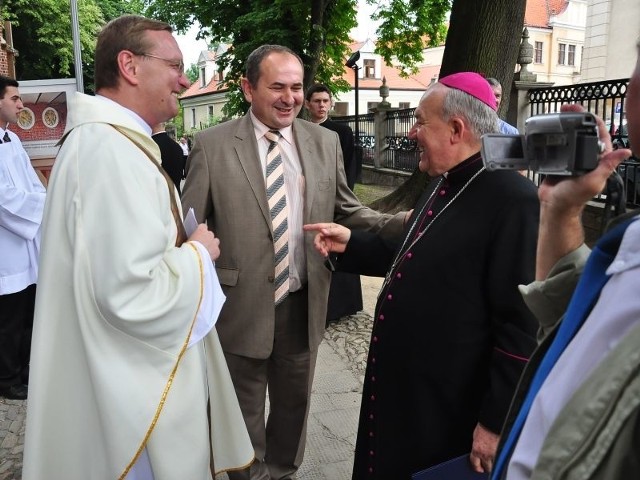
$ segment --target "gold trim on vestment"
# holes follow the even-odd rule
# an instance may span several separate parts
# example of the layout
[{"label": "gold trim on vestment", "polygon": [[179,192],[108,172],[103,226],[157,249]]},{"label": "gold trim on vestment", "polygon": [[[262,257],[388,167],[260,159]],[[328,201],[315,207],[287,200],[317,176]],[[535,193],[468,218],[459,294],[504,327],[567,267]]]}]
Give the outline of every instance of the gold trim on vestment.
[{"label": "gold trim on vestment", "polygon": [[184,243],[195,251],[198,262],[200,274],[200,288],[198,305],[186,338],[179,353],[175,364],[171,372],[168,380],[166,384],[151,424],[148,429],[141,444],[135,454],[133,458],[119,477],[119,480],[124,480],[133,466],[138,460],[147,443],[150,436],[156,425],[172,384],[179,365],[187,349],[202,301],[203,296],[204,272],[201,256],[197,248],[190,242]]}]

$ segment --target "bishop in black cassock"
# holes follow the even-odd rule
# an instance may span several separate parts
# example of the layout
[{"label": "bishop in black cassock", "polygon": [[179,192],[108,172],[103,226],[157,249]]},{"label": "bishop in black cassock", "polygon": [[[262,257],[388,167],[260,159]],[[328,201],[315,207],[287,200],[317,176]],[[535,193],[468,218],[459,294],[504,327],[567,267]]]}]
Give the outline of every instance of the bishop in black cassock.
[{"label": "bishop in black cassock", "polygon": [[344,227],[308,226],[321,232],[316,241],[323,248],[338,252],[347,245],[338,262],[339,269],[386,277],[377,302],[364,383],[352,480],[409,480],[412,473],[468,453],[476,470],[490,470],[502,424],[523,367],[535,345],[536,322],[518,292],[518,285],[532,281],[534,274],[539,207],[535,185],[515,171],[486,172],[479,152],[481,134],[497,130],[495,98],[487,82],[477,74],[463,73],[444,78],[428,89],[416,110],[416,122],[410,133],[421,150],[420,170],[433,177],[406,224],[404,236],[391,244],[368,232],[338,233]]}]

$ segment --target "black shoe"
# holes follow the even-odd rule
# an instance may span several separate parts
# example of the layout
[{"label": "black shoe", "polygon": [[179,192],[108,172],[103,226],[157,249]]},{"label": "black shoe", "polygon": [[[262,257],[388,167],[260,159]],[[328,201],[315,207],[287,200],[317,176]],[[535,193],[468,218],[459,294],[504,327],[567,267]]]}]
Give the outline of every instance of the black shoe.
[{"label": "black shoe", "polygon": [[19,400],[23,400],[27,399],[28,389],[26,385],[19,384],[15,384],[7,387],[0,387],[0,397],[3,397],[7,399]]}]

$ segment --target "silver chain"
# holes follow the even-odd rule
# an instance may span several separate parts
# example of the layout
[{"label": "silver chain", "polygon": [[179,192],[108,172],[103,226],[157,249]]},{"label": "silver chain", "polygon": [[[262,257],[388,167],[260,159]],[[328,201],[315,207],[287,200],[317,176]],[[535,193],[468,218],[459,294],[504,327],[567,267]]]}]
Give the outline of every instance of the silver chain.
[{"label": "silver chain", "polygon": [[422,237],[439,217],[465,190],[473,181],[477,176],[485,170],[484,166],[475,173],[446,205],[442,208],[425,228],[423,231],[419,232],[412,242],[405,248],[405,246],[410,238],[427,205],[428,205],[433,197],[438,191],[444,179],[442,178],[415,218],[413,223],[402,244],[385,278],[381,291],[387,287],[394,271],[402,259],[406,254]]}]

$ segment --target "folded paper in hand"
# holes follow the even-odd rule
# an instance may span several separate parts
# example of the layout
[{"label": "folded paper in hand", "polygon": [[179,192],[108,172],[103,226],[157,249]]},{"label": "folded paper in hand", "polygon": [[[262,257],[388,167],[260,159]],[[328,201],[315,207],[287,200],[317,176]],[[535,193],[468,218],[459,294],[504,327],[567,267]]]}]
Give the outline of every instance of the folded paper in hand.
[{"label": "folded paper in hand", "polygon": [[190,208],[184,218],[183,223],[187,236],[190,237],[196,229],[198,225],[193,208]]}]

